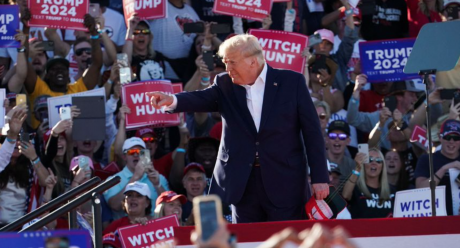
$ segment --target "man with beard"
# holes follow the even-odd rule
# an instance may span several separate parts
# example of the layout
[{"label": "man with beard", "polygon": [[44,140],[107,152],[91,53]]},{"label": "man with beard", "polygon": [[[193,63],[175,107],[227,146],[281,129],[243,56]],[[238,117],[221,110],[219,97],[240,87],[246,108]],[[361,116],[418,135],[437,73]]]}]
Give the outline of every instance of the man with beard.
[{"label": "man with beard", "polygon": [[[87,14],[84,20],[84,26],[90,31],[91,37],[91,48],[93,52],[92,57],[93,62],[85,75],[72,84],[69,75],[69,63],[65,58],[55,57],[49,60],[46,65],[46,73],[43,80],[36,73],[31,63],[28,63],[27,69],[15,71],[17,74],[21,74],[25,79],[24,85],[29,98],[30,105],[30,109],[34,109],[33,103],[35,102],[35,98],[41,95],[49,95],[52,97],[81,92],[93,89],[98,83],[100,79],[100,71],[102,64],[102,54],[99,36],[94,18]],[[32,128],[36,129],[40,122],[33,116],[32,119]]]}]

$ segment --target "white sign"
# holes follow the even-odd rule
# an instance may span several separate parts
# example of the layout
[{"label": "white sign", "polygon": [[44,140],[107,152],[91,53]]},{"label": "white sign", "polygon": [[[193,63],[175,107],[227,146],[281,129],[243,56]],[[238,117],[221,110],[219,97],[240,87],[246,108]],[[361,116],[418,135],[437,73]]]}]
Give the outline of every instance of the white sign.
[{"label": "white sign", "polygon": [[[431,195],[430,188],[421,188],[412,190],[398,191],[396,194],[395,200],[393,217],[427,217],[432,216],[431,207]],[[437,186],[435,192],[435,196],[436,216],[447,216],[445,201],[445,186]]]},{"label": "white sign", "polygon": [[56,123],[60,121],[60,117],[59,112],[60,108],[63,107],[72,106],[72,97],[75,96],[104,96],[104,101],[105,99],[105,89],[103,88],[99,88],[93,90],[81,92],[73,94],[64,95],[64,96],[51,97],[47,99],[48,105],[49,125],[50,129],[56,125]]},{"label": "white sign", "polygon": [[6,92],[5,88],[1,88],[0,91],[0,103],[3,105],[0,108],[0,116],[2,116],[2,118],[0,118],[0,128],[3,128],[5,125],[5,118],[6,114],[5,111],[4,102],[6,98]]},{"label": "white sign", "polygon": [[453,208],[453,215],[459,215],[460,201],[460,185],[455,181],[459,174],[460,174],[460,170],[454,168],[450,168],[449,171],[450,178],[452,198]]}]

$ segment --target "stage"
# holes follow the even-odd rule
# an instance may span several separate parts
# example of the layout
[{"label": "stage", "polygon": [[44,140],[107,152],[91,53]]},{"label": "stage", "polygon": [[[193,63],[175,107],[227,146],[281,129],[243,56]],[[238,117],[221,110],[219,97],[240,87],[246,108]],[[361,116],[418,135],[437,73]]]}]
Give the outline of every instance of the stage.
[{"label": "stage", "polygon": [[[312,221],[294,221],[228,225],[229,230],[237,235],[238,241],[238,248],[244,248],[255,247],[259,244],[267,239],[273,234],[282,230],[287,227],[291,227],[298,231],[310,228],[316,223],[320,223],[331,228],[339,225],[345,228],[349,232],[351,239],[358,247],[385,248],[421,248],[460,247],[460,216],[449,216],[447,217],[398,218],[374,219],[338,220]],[[190,232],[195,227],[180,227],[174,229],[175,235],[178,242],[178,247],[192,247],[190,240]]]}]

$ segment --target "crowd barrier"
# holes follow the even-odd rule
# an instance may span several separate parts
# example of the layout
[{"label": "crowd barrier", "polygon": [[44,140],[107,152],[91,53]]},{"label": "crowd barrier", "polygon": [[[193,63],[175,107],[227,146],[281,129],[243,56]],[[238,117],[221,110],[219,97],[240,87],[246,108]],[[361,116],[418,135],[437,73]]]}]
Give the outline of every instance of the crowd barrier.
[{"label": "crowd barrier", "polygon": [[[238,248],[244,248],[255,247],[275,233],[280,231],[287,227],[291,227],[298,231],[310,228],[316,223],[320,223],[330,228],[341,225],[349,232],[351,239],[358,247],[363,248],[369,247],[372,248],[430,248],[453,247],[460,247],[460,216],[449,216],[447,217],[398,218],[374,219],[338,220],[310,221],[294,221],[272,222],[245,224],[236,224],[228,225],[228,229],[237,235],[238,243]],[[177,247],[184,248],[192,247],[190,240],[190,233],[195,227],[179,227],[175,229],[175,235],[177,242]]]}]

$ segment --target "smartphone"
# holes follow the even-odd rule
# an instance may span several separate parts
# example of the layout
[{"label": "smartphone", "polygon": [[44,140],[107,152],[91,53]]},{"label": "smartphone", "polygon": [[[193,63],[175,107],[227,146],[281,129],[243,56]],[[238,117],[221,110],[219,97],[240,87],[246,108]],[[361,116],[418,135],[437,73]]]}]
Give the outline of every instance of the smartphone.
[{"label": "smartphone", "polygon": [[71,108],[69,107],[62,107],[59,109],[60,115],[60,119],[63,120],[67,120],[71,119]]},{"label": "smartphone", "polygon": [[369,163],[369,148],[368,144],[358,144],[358,151],[359,153],[363,153],[366,154],[366,158],[364,162],[365,163]]},{"label": "smartphone", "polygon": [[150,150],[148,149],[142,149],[140,152],[140,161],[142,161],[144,166],[145,166],[145,168],[149,167],[151,162]]},{"label": "smartphone", "polygon": [[318,33],[316,34],[310,35],[308,38],[308,47],[311,47],[318,44],[322,42],[322,39],[320,34]]},{"label": "smartphone", "polygon": [[54,42],[52,41],[42,41],[39,46],[40,47],[44,49],[42,50],[49,51],[54,51]]},{"label": "smartphone", "polygon": [[100,16],[100,5],[97,3],[91,3],[89,4],[89,8],[88,12],[92,17],[96,18]]},{"label": "smartphone", "polygon": [[203,51],[203,60],[207,66],[209,71],[213,71],[214,69],[214,59],[213,52],[211,51]]},{"label": "smartphone", "polygon": [[17,94],[16,99],[16,105],[25,104],[27,104],[27,99],[25,94]]},{"label": "smartphone", "polygon": [[194,23],[185,23],[184,26],[184,33],[204,33],[205,27],[203,22],[196,22]]},{"label": "smartphone", "polygon": [[312,66],[312,73],[319,73],[319,69],[327,69],[326,60],[326,56],[322,54],[316,54],[315,56],[315,60]]},{"label": "smartphone", "polygon": [[117,63],[119,63],[122,67],[126,67],[130,66],[128,64],[129,61],[128,60],[128,55],[125,53],[118,53],[117,56]]},{"label": "smartphone", "polygon": [[21,142],[28,142],[30,141],[30,137],[29,133],[25,132],[21,132],[20,134],[20,138]]},{"label": "smartphone", "polygon": [[448,20],[454,20],[459,19],[459,13],[458,15],[459,10],[459,6],[449,6],[451,7],[447,7],[446,9]]},{"label": "smartphone", "polygon": [[384,99],[384,103],[385,107],[386,107],[393,113],[397,106],[397,101],[395,96],[386,96]]},{"label": "smartphone", "polygon": [[231,31],[230,25],[226,24],[211,24],[211,30],[210,30],[212,34],[221,34],[230,33]]},{"label": "smartphone", "polygon": [[120,82],[122,85],[131,83],[132,78],[131,77],[131,69],[128,67],[123,67],[119,69]]},{"label": "smartphone", "polygon": [[450,100],[454,98],[455,91],[456,92],[458,92],[458,89],[441,89],[440,92],[440,99],[445,100]]},{"label": "smartphone", "polygon": [[201,237],[204,242],[208,241],[216,231],[219,226],[219,219],[222,215],[222,204],[220,198],[216,195],[207,195],[205,196],[196,196],[193,200],[193,205],[194,217],[196,225],[196,230]]}]

